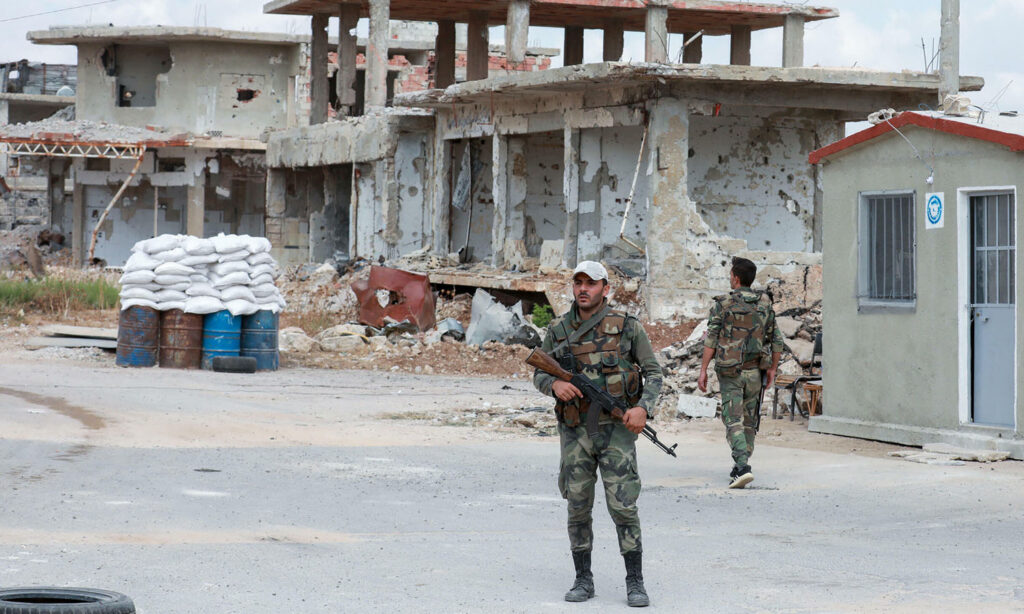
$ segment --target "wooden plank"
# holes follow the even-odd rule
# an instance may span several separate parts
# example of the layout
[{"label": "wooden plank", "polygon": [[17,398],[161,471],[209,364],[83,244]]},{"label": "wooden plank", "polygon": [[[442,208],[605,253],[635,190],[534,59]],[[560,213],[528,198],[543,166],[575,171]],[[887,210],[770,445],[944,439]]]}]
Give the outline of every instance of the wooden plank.
[{"label": "wooden plank", "polygon": [[40,333],[47,337],[72,337],[89,338],[117,340],[117,328],[101,328],[60,325],[47,325],[40,328]]},{"label": "wooden plank", "polygon": [[117,347],[117,340],[83,338],[67,337],[35,337],[27,340],[24,345],[28,349],[34,350],[46,347],[63,347],[67,348],[90,347],[97,347],[103,349],[115,350]]}]

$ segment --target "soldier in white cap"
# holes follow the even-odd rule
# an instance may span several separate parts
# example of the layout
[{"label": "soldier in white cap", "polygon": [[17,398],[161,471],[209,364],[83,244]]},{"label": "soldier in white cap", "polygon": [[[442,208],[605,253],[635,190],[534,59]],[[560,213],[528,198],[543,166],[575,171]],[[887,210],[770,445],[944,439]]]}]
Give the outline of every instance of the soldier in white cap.
[{"label": "soldier in white cap", "polygon": [[592,514],[597,473],[600,468],[608,510],[616,526],[620,552],[625,560],[627,601],[629,606],[647,606],[650,602],[643,583],[641,534],[636,502],[641,490],[634,442],[653,414],[662,383],[662,372],[643,327],[636,318],[610,308],[607,301],[610,288],[606,268],[598,262],[584,260],[573,272],[574,303],[569,312],[550,323],[541,349],[558,359],[564,368],[582,374],[613,396],[623,399],[630,408],[620,420],[604,412],[599,418],[600,433],[591,439],[584,424],[588,403],[578,388],[539,370],[534,374],[534,384],[542,392],[555,397],[561,446],[560,490],[568,505],[568,532],[576,574],[575,583],[565,596],[566,601],[584,601],[594,596],[593,576],[590,568],[593,543]]}]

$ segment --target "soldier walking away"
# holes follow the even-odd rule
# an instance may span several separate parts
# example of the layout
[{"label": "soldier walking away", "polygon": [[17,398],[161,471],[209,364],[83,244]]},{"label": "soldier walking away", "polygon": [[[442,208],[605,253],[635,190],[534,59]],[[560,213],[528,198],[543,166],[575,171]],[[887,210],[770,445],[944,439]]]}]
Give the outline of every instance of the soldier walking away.
[{"label": "soldier walking away", "polygon": [[662,383],[662,373],[644,328],[636,318],[611,309],[606,300],[610,289],[606,268],[598,262],[584,261],[577,266],[573,274],[574,304],[568,313],[551,322],[541,348],[556,358],[566,370],[583,375],[611,395],[625,400],[630,408],[619,421],[606,412],[600,416],[598,434],[591,438],[584,423],[589,404],[579,388],[539,370],[535,371],[534,384],[542,393],[554,396],[561,446],[559,488],[568,508],[568,534],[576,575],[574,584],[564,597],[566,601],[583,602],[595,595],[591,563],[593,541],[592,518],[597,472],[600,468],[608,511],[616,526],[620,552],[625,560],[627,600],[629,606],[640,607],[650,605],[643,581],[641,533],[637,505],[641,484],[638,473],[635,441],[652,415]]},{"label": "soldier walking away", "polygon": [[715,298],[710,312],[698,387],[704,393],[707,388],[707,369],[713,357],[720,384],[722,400],[722,418],[734,462],[729,488],[743,488],[754,479],[749,460],[753,452],[755,436],[759,423],[760,405],[764,390],[771,387],[774,381],[783,345],[783,337],[777,325],[770,297],[750,287],[756,277],[756,265],[748,259],[736,257],[732,261],[730,280],[732,292]]}]

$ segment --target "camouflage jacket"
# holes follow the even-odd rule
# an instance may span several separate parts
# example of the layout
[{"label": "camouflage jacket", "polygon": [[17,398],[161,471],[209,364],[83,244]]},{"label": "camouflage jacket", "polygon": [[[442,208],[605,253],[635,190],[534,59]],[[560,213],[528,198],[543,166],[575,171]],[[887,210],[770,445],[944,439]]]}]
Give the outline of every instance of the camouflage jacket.
[{"label": "camouflage jacket", "polygon": [[[643,327],[637,319],[621,312],[611,311],[602,320],[569,348],[575,360],[575,371],[584,375],[613,396],[624,399],[629,405],[643,407],[651,418],[654,414],[656,402],[662,386],[662,371]],[[566,353],[563,345],[568,336],[584,324],[574,303],[568,313],[552,321],[548,326],[541,349],[559,359]],[[568,404],[557,401],[556,408],[559,418],[571,427],[579,423],[579,415],[585,412],[586,406],[577,401]],[[556,378],[537,369],[534,375],[534,384],[542,393],[553,396],[552,386]],[[605,423],[614,421],[609,415],[603,414],[600,421]]]},{"label": "camouflage jacket", "polygon": [[774,311],[769,298],[765,293],[754,291],[747,287],[740,287],[727,294],[715,298],[710,311],[707,333],[704,342],[704,347],[716,349],[715,367],[719,374],[729,377],[737,376],[743,369],[768,368],[771,353],[781,353],[783,346],[783,337],[776,323]]}]

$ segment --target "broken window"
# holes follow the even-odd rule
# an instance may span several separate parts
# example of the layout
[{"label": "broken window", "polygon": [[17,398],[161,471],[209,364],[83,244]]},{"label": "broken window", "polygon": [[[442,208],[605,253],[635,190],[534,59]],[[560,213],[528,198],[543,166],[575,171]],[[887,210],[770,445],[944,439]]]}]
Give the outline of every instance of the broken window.
[{"label": "broken window", "polygon": [[168,45],[113,45],[103,51],[100,58],[107,74],[116,77],[117,107],[156,107],[157,85],[157,76],[170,71],[173,63]]},{"label": "broken window", "polygon": [[110,171],[110,159],[104,158],[86,158],[85,163],[85,170],[94,171]]},{"label": "broken window", "polygon": [[224,108],[241,109],[253,104],[258,104],[257,101],[266,90],[266,75],[255,74],[221,73],[218,96],[218,104]]},{"label": "broken window", "polygon": [[914,219],[914,192],[887,192],[881,193],[862,194],[860,218],[860,249],[859,294],[860,304],[907,305],[912,306],[916,298],[915,271],[916,242]]},{"label": "broken window", "polygon": [[183,172],[186,170],[185,159],[182,157],[164,157],[158,156],[156,161],[157,165],[157,172],[168,172],[172,173]]}]

